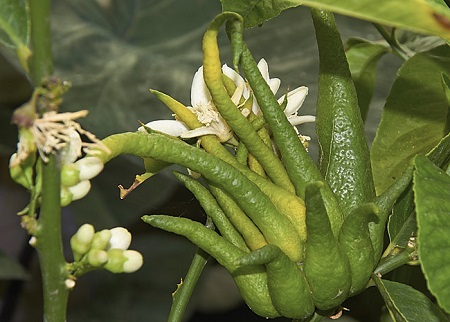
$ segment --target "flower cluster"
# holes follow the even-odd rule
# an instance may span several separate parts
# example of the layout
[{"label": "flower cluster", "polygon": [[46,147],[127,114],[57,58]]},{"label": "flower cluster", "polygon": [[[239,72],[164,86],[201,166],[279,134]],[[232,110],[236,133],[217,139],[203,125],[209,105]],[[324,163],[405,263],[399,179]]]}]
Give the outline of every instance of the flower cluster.
[{"label": "flower cluster", "polygon": [[73,253],[75,262],[72,265],[73,276],[79,276],[90,270],[99,269],[105,269],[114,273],[130,273],[139,269],[143,263],[142,255],[137,251],[127,249],[130,245],[132,237],[128,230],[122,227],[118,227],[110,229],[106,229],[96,232],[93,226],[89,224],[83,224],[71,238],[70,243]]},{"label": "flower cluster", "polygon": [[[188,138],[198,137],[209,134],[216,135],[221,142],[229,141],[233,136],[233,132],[226,122],[219,113],[212,100],[211,95],[205,83],[203,73],[203,66],[198,69],[194,76],[191,89],[191,106],[186,107],[196,115],[199,121],[204,126],[194,129],[189,129],[182,121],[176,120],[159,120],[148,122],[145,126],[154,130],[168,134],[175,137]],[[305,123],[315,121],[315,117],[310,115],[302,116],[298,116],[298,111],[302,105],[308,93],[308,87],[302,86],[288,92],[277,100],[280,105],[286,104],[284,111],[289,121],[296,130],[300,138],[305,145],[310,138],[299,134],[295,126]],[[246,101],[252,97],[252,90],[246,81],[235,71],[225,64],[222,68],[223,74],[234,82],[236,89],[231,99],[236,106],[242,107]],[[263,58],[258,64],[258,68],[274,94],[276,94],[280,86],[281,82],[279,78],[270,78],[267,63]],[[251,111],[245,107],[242,110],[243,115],[248,116],[251,114],[258,116],[262,114],[256,99],[252,99],[252,104]],[[139,131],[145,131],[144,127],[140,127]]]},{"label": "flower cluster", "polygon": [[60,152],[61,161],[62,165],[61,170],[61,205],[64,206],[68,205],[71,201],[83,198],[89,191],[91,186],[89,180],[93,178],[103,170],[104,165],[100,158],[93,156],[85,157],[81,159],[77,160],[81,153],[81,148],[83,145],[79,132],[73,130],[69,132],[69,142]]},{"label": "flower cluster", "polygon": [[[43,162],[48,162],[48,155],[52,153],[58,153],[62,168],[61,189],[61,206],[67,206],[71,201],[83,198],[90,190],[90,180],[102,171],[103,167],[102,161],[94,156],[89,157],[78,160],[82,155],[83,151],[88,153],[92,150],[99,149],[109,152],[107,147],[91,133],[83,129],[76,120],[87,115],[88,111],[84,110],[72,113],[57,113],[53,111],[45,113],[40,117],[36,117],[32,100],[16,111],[13,120],[19,127],[19,141],[17,147],[17,152],[10,157],[10,170],[11,176],[14,180],[28,189],[32,189],[34,185],[34,169],[37,151]],[[87,137],[90,142],[82,142],[81,135]]]}]

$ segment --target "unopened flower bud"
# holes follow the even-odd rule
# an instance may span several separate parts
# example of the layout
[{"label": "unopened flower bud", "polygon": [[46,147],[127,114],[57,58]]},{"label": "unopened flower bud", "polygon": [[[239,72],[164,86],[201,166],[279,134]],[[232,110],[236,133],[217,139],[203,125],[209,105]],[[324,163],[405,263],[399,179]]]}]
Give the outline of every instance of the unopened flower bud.
[{"label": "unopened flower bud", "polygon": [[[29,166],[26,165],[27,162],[19,163],[17,161],[18,157],[16,152],[10,157],[10,175],[13,180],[17,183],[23,186],[28,189],[31,189],[33,184],[33,163]],[[26,161],[29,159],[25,160]]]},{"label": "unopened flower bud", "polygon": [[124,264],[128,259],[124,254],[125,250],[115,248],[113,249],[108,250],[107,255],[108,253],[108,261],[105,266],[105,270],[106,269],[113,273],[120,273],[124,272]]},{"label": "unopened flower bud", "polygon": [[72,200],[77,200],[82,198],[85,196],[86,196],[90,189],[91,185],[89,180],[84,180],[73,186],[67,188],[69,189],[69,190],[72,194]]},{"label": "unopened flower bud", "polygon": [[129,273],[137,271],[143,264],[143,259],[142,255],[138,252],[134,250],[125,250],[123,254],[127,259],[125,263],[123,265],[123,270],[125,273]]},{"label": "unopened flower bud", "polygon": [[122,227],[115,227],[117,228],[110,229],[111,235],[111,239],[109,240],[108,249],[111,249],[116,248],[124,250],[128,249],[129,246],[131,242],[132,237],[128,230]]},{"label": "unopened flower bud", "polygon": [[108,260],[108,255],[106,251],[98,249],[92,249],[88,254],[88,263],[94,267],[99,267],[105,264]]},{"label": "unopened flower bud", "polygon": [[103,162],[99,158],[95,157],[85,157],[75,162],[74,164],[78,167],[79,171],[80,180],[87,180],[91,179],[96,176],[103,170],[104,166]]},{"label": "unopened flower bud", "polygon": [[61,174],[61,185],[64,187],[69,187],[74,186],[80,182],[81,181],[80,176],[80,171],[76,165],[72,163],[66,163],[62,165]]},{"label": "unopened flower bud", "polygon": [[68,205],[72,202],[73,198],[73,195],[67,187],[63,187],[62,185],[60,192],[60,203],[62,207],[64,207]]},{"label": "unopened flower bud", "polygon": [[82,256],[88,252],[91,246],[93,239],[95,231],[93,226],[89,224],[83,224],[78,230],[71,238],[70,243],[74,256],[75,260],[79,260]]},{"label": "unopened flower bud", "polygon": [[95,249],[104,250],[106,249],[110,240],[112,234],[111,234],[110,230],[105,229],[95,233],[92,242],[91,249]]}]

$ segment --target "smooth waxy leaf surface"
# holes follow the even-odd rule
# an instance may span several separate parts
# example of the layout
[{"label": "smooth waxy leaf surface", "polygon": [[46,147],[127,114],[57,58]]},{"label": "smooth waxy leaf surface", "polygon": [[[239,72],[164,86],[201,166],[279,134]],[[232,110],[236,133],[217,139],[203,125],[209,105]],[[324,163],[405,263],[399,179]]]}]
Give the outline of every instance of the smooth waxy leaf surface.
[{"label": "smooth waxy leaf surface", "polygon": [[[412,187],[408,187],[407,191],[398,199],[393,209],[393,213],[390,217],[388,225],[388,231],[391,242],[401,239],[405,242],[405,238],[410,238],[412,232],[417,230],[415,220],[411,221],[407,218],[414,217],[415,219],[414,209],[415,211],[414,198]],[[440,167],[446,163],[450,155],[450,136],[449,134],[441,140],[426,156],[436,165]],[[406,243],[401,243],[397,246],[405,247]],[[401,231],[403,236],[404,237],[397,236]],[[409,237],[407,235],[409,230]]]},{"label": "smooth waxy leaf surface", "polygon": [[416,171],[414,177],[414,187],[418,229],[418,248],[422,269],[427,279],[428,286],[430,290],[436,297],[439,304],[450,313],[450,288],[448,287],[450,271],[450,177],[442,170],[434,165],[429,160],[422,156],[417,156],[415,160]]},{"label": "smooth waxy leaf surface", "polygon": [[375,276],[374,279],[375,283],[383,298],[390,313],[392,320],[396,322],[419,322],[423,321],[432,322],[438,322],[449,321],[434,303],[422,293],[408,285],[379,278]]},{"label": "smooth waxy leaf surface", "polygon": [[441,46],[427,52],[417,54],[403,64],[399,71],[386,103],[378,130],[372,146],[372,164],[376,189],[378,193],[383,192],[404,171],[412,157],[419,153],[427,153],[443,138],[447,131],[448,103],[442,84],[442,70],[450,70],[450,48],[446,46]]},{"label": "smooth waxy leaf surface", "polygon": [[28,8],[27,1],[23,0],[0,0],[0,43],[12,47],[27,46],[29,34],[28,13]]},{"label": "smooth waxy leaf surface", "polygon": [[361,115],[364,121],[365,120],[374,91],[376,74],[376,69],[377,63],[382,56],[387,52],[387,48],[384,45],[376,44],[360,39],[351,39],[346,43],[349,47],[346,51],[347,58],[355,87],[357,91],[359,107],[361,111]]},{"label": "smooth waxy leaf surface", "polygon": [[426,34],[434,34],[446,39],[450,39],[450,11],[442,1],[408,0],[410,1],[398,0],[382,0],[378,1],[364,0],[345,0],[341,1],[327,0],[308,0],[304,1],[298,0],[254,0],[250,1],[230,0],[222,0],[223,11],[232,11],[240,13],[244,17],[246,27],[252,27],[261,24],[265,21],[277,16],[283,10],[300,5],[304,5],[328,10],[360,19]]},{"label": "smooth waxy leaf surface", "polygon": [[422,0],[411,0],[407,1],[401,0],[382,0],[378,1],[364,0],[346,0],[342,1],[326,0],[311,1],[307,0],[298,2],[308,6],[326,9],[338,13],[373,22],[418,32],[437,35],[450,40],[450,10],[440,3]]},{"label": "smooth waxy leaf surface", "polygon": [[297,6],[301,4],[299,1],[285,0],[253,0],[249,1],[231,0],[221,0],[223,11],[230,11],[239,13],[244,19],[244,24],[246,28],[254,27],[280,14],[284,10]]}]

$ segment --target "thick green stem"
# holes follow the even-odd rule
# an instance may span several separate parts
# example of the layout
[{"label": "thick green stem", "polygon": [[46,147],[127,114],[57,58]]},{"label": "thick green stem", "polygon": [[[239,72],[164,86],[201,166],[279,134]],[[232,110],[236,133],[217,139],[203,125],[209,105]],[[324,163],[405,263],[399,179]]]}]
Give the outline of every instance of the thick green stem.
[{"label": "thick green stem", "polygon": [[403,250],[399,251],[392,255],[382,258],[378,266],[374,271],[374,274],[384,275],[403,265],[416,260],[416,250],[412,247],[408,247]]},{"label": "thick green stem", "polygon": [[379,24],[374,24],[375,27],[381,35],[388,43],[393,51],[393,53],[400,57],[401,58],[406,61],[406,60],[410,58],[410,56],[398,42],[394,35],[391,32],[391,34],[387,31],[385,27]]},{"label": "thick green stem", "polygon": [[33,0],[29,2],[31,26],[31,48],[32,50],[30,76],[35,85],[36,86],[40,85],[43,79],[48,76],[53,72],[53,63],[51,51],[50,13],[50,0]]},{"label": "thick green stem", "polygon": [[[42,196],[40,213],[38,221],[38,226],[35,236],[37,240],[36,247],[39,254],[43,287],[44,307],[44,322],[64,322],[66,318],[67,301],[69,292],[65,284],[68,274],[65,268],[66,264],[63,254],[61,232],[60,180],[60,169],[59,162],[54,155],[49,155],[49,162],[42,167]],[[30,76],[35,86],[39,86],[45,78],[51,75],[53,71],[53,62],[51,52],[50,9],[50,0],[29,0],[31,28],[31,47],[32,51]],[[47,112],[45,109],[39,112]]]},{"label": "thick green stem", "polygon": [[66,264],[63,254],[61,232],[60,185],[60,172],[57,159],[54,155],[50,155],[48,163],[43,165],[42,170],[43,179],[41,208],[38,223],[38,227],[35,236],[37,239],[36,245],[39,255],[43,287],[44,307],[44,322],[64,322],[66,319],[66,310],[68,295],[68,290],[65,284],[68,274],[65,268]]},{"label": "thick green stem", "polygon": [[181,322],[186,308],[189,301],[199,278],[203,269],[207,262],[209,255],[203,250],[199,249],[195,255],[185,279],[179,286],[175,293],[173,295],[173,303],[168,320],[168,322]]}]

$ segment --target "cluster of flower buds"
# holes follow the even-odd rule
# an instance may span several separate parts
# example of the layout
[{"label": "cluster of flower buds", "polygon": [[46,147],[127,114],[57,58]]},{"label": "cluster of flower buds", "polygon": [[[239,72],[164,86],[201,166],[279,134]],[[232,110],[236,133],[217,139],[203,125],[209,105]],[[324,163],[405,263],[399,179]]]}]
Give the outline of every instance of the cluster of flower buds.
[{"label": "cluster of flower buds", "polygon": [[132,237],[128,230],[122,227],[118,227],[111,229],[106,229],[95,232],[94,227],[89,224],[83,224],[71,238],[70,243],[74,257],[74,275],[79,276],[90,270],[99,269],[106,269],[111,272],[116,273],[130,273],[139,269],[143,263],[143,258],[141,254],[134,250],[128,250]]},{"label": "cluster of flower buds", "polygon": [[[50,154],[57,154],[61,163],[61,205],[66,206],[74,200],[83,198],[90,190],[90,180],[103,170],[103,163],[99,158],[91,156],[80,159],[84,152],[88,154],[93,149],[108,149],[93,134],[83,129],[76,120],[87,115],[88,111],[84,110],[72,113],[57,113],[53,111],[45,113],[39,118],[35,111],[36,98],[34,98],[16,111],[13,117],[13,122],[19,126],[19,141],[17,145],[17,152],[12,155],[10,161],[10,173],[12,178],[27,189],[40,191],[40,171],[36,162],[38,154],[44,163],[48,162]],[[89,139],[85,142],[81,139],[81,134]]]},{"label": "cluster of flower buds", "polygon": [[61,205],[66,206],[75,200],[81,199],[89,192],[91,185],[89,180],[99,174],[102,170],[104,166],[102,161],[96,157],[85,157],[75,162],[69,163],[63,163],[61,171]]}]

